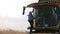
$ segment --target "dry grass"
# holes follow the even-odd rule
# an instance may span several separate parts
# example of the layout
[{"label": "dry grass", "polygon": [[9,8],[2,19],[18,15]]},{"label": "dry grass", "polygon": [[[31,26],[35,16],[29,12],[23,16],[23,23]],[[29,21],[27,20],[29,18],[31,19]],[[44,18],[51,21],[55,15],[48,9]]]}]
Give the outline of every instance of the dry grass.
[{"label": "dry grass", "polygon": [[[19,31],[9,30],[5,30],[1,31],[0,29],[0,34],[28,34],[28,32]],[[32,33],[35,34],[54,34],[52,33]],[[54,33],[57,34],[59,33]]]},{"label": "dry grass", "polygon": [[0,34],[27,34],[27,32],[18,31],[8,30],[3,30],[5,31],[0,31]]}]

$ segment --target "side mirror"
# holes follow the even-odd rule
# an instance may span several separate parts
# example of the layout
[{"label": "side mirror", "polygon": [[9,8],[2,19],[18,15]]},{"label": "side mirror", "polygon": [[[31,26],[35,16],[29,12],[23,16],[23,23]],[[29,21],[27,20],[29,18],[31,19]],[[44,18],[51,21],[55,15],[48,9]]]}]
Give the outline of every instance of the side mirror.
[{"label": "side mirror", "polygon": [[23,13],[22,13],[24,16],[25,12],[25,7],[23,7]]}]

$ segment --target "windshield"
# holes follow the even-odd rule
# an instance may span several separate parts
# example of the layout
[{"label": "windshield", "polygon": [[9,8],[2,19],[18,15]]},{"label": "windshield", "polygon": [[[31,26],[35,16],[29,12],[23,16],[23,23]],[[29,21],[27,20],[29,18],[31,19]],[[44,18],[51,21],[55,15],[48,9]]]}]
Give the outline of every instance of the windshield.
[{"label": "windshield", "polygon": [[39,17],[44,15],[45,14],[50,14],[51,13],[52,15],[52,9],[53,11],[54,7],[46,6],[42,6],[40,7],[36,7],[35,10],[35,14],[36,16],[34,17]]},{"label": "windshield", "polygon": [[[41,24],[40,25],[41,26],[45,25],[43,24],[48,24],[50,26],[55,26],[57,23],[57,11],[56,13],[57,9],[56,11],[57,8],[52,6],[43,6],[39,7],[36,7],[34,12],[36,21],[36,24]],[[39,26],[39,25],[38,25],[38,26]]]}]

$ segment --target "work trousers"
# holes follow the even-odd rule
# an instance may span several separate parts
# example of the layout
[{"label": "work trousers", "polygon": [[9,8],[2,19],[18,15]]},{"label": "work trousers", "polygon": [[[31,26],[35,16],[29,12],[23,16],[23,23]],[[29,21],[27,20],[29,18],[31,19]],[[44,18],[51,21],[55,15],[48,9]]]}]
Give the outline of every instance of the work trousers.
[{"label": "work trousers", "polygon": [[28,20],[30,24],[31,28],[30,29],[30,34],[32,32],[33,24],[33,20]]}]

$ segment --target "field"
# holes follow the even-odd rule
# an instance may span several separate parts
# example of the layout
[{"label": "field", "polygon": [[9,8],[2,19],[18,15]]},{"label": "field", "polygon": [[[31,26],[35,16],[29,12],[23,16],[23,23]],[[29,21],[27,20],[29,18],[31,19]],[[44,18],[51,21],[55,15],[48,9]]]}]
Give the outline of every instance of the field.
[{"label": "field", "polygon": [[[1,31],[0,29],[0,34],[28,34],[27,30],[26,32],[20,31],[9,30],[5,30]],[[59,34],[57,33],[32,33],[35,34]]]},{"label": "field", "polygon": [[18,31],[10,30],[2,30],[4,31],[0,31],[0,34],[27,34],[27,32]]}]

